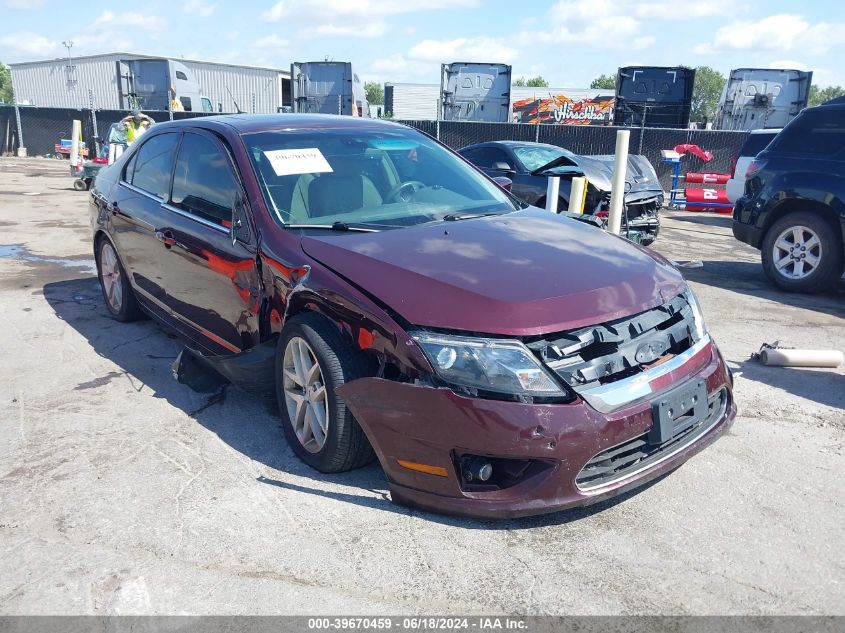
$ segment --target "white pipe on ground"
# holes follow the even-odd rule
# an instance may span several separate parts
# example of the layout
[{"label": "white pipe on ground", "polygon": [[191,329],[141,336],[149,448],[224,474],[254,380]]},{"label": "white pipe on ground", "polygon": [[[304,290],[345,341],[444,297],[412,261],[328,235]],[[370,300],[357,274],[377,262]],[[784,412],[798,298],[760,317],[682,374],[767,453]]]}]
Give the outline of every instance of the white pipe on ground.
[{"label": "white pipe on ground", "polygon": [[111,165],[114,163],[115,159],[115,149],[116,145],[114,143],[110,143],[108,146],[108,164]]},{"label": "white pipe on ground", "polygon": [[630,130],[618,130],[616,138],[615,159],[610,202],[608,224],[608,231],[618,235],[621,231],[622,212],[624,204],[628,153]]},{"label": "white pipe on ground", "polygon": [[845,354],[838,350],[807,350],[767,348],[760,351],[760,359],[765,365],[787,367],[814,367],[835,368],[845,363]]},{"label": "white pipe on ground", "polygon": [[585,205],[587,185],[587,179],[584,177],[574,177],[571,182],[569,205],[568,209],[569,213],[578,214],[583,214]]},{"label": "white pipe on ground", "polygon": [[558,205],[559,187],[560,177],[556,176],[552,176],[547,179],[546,210],[556,214],[558,210]]}]

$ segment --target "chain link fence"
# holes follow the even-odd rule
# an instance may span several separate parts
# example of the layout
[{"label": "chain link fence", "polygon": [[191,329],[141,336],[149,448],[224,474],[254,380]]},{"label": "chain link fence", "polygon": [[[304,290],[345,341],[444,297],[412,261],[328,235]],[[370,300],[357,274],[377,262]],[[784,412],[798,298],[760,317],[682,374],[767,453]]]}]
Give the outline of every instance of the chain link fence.
[{"label": "chain link fence", "polygon": [[558,125],[433,121],[399,121],[416,128],[436,138],[454,150],[472,144],[497,140],[531,141],[556,145],[578,154],[589,155],[613,154],[615,150],[616,132],[620,129],[630,129],[629,153],[644,155],[654,167],[665,191],[671,187],[672,166],[662,162],[661,150],[671,149],[680,144],[695,144],[713,153],[714,159],[707,163],[688,155],[683,166],[685,171],[730,172],[732,157],[739,151],[749,132],[653,128],[624,128],[604,126]]},{"label": "chain link fence", "polygon": [[[57,153],[56,148],[63,141],[71,138],[73,121],[80,120],[82,124],[82,141],[92,158],[100,146],[98,139],[105,137],[110,126],[127,116],[128,112],[124,110],[108,110],[61,108],[50,108],[19,106],[0,106],[0,155],[15,155],[19,147],[25,147],[28,156],[38,156],[67,158],[68,155]],[[192,112],[147,111],[143,112],[157,122],[185,119],[211,115],[216,113]],[[17,123],[18,115],[20,119],[20,132]]]},{"label": "chain link fence", "polygon": [[[547,143],[563,147],[577,154],[594,155],[614,153],[617,129],[630,129],[630,153],[644,155],[654,167],[665,191],[671,187],[672,166],[662,162],[661,151],[686,143],[696,144],[714,154],[713,160],[705,163],[691,156],[685,157],[684,171],[729,172],[732,158],[737,153],[747,137],[748,132],[652,128],[621,128],[605,126],[595,126],[465,122],[463,121],[401,121],[434,137],[454,149],[481,142],[496,140],[511,140]],[[29,156],[56,156],[56,146],[63,139],[71,139],[72,120],[82,120],[83,141],[92,156],[98,149],[97,138],[107,135],[109,126],[127,115],[124,110],[110,110],[0,106],[0,155],[14,155],[19,147],[26,147]],[[206,116],[214,113],[151,111],[145,113],[158,122]],[[20,117],[20,134],[17,125],[16,108]]]}]

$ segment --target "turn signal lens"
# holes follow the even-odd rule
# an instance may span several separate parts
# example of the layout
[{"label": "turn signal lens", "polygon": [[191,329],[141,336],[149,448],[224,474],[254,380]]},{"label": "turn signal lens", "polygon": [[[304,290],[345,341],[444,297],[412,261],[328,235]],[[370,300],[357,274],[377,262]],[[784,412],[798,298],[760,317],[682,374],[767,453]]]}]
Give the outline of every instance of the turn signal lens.
[{"label": "turn signal lens", "polygon": [[397,463],[404,468],[415,471],[442,477],[448,477],[448,473],[447,469],[442,467],[424,464],[397,459]]}]

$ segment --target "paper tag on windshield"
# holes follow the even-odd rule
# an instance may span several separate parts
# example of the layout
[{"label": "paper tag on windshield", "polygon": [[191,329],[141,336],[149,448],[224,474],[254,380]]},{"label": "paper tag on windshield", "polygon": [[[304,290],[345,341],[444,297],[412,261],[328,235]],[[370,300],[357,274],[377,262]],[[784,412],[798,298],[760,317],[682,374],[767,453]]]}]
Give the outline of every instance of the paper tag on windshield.
[{"label": "paper tag on windshield", "polygon": [[264,154],[270,162],[277,176],[314,173],[324,173],[333,171],[330,165],[318,148],[302,148],[300,149],[290,149],[265,151]]}]

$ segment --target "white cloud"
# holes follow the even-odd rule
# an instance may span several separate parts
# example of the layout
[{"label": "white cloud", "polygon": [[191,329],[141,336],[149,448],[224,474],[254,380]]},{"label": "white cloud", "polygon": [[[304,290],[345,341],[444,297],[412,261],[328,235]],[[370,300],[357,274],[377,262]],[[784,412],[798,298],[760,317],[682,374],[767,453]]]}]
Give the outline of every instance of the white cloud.
[{"label": "white cloud", "polygon": [[203,17],[208,17],[212,15],[216,9],[216,5],[206,2],[203,0],[188,0],[183,7],[183,11],[188,14],[197,15]]},{"label": "white cloud", "polygon": [[9,61],[15,59],[20,59],[28,61],[38,58],[52,57],[57,55],[62,49],[61,43],[31,32],[16,32],[0,36],[0,50],[3,50],[5,59],[2,61]]},{"label": "white cloud", "polygon": [[409,57],[417,60],[442,62],[479,59],[494,62],[510,62],[518,56],[518,51],[507,44],[504,38],[475,37],[473,38],[457,38],[449,40],[442,40],[426,39],[411,47],[408,53]]},{"label": "white cloud", "polygon": [[286,25],[293,25],[303,27],[303,35],[314,35],[306,27],[315,28],[318,35],[323,35],[366,38],[376,38],[386,34],[388,27],[387,19],[393,16],[418,12],[476,7],[480,5],[480,0],[302,0],[295,2],[288,0],[281,0],[262,13],[261,17],[263,21],[273,23],[284,21]]},{"label": "white cloud", "polygon": [[321,24],[317,26],[316,31],[317,35],[369,38],[374,38],[379,37],[385,33],[388,25],[384,22],[373,22],[362,26],[356,25]]},{"label": "white cloud", "polygon": [[[89,29],[104,29],[120,31],[134,30],[135,31],[144,31],[151,34],[157,34],[166,28],[166,22],[162,17],[152,14],[137,12],[127,12],[118,14],[110,10],[106,10],[90,25]],[[102,34],[98,34],[98,37],[102,38]]]},{"label": "white cloud", "polygon": [[265,21],[277,22],[283,19],[316,22],[326,22],[336,19],[342,22],[349,18],[366,18],[371,19],[394,15],[426,11],[442,10],[478,7],[481,0],[359,0],[355,1],[343,0],[300,0],[296,2],[289,0],[281,0],[260,15]]},{"label": "white cloud", "polygon": [[845,23],[821,22],[811,24],[804,16],[796,14],[776,14],[754,21],[735,21],[718,29],[710,43],[696,46],[695,51],[700,53],[734,51],[778,51],[785,52],[796,50],[818,54],[845,43]]},{"label": "white cloud", "polygon": [[695,2],[685,3],[681,8],[676,0],[667,0],[639,3],[633,3],[632,12],[637,18],[664,20],[682,20],[687,21],[710,17],[729,16],[745,11],[749,8],[746,3],[733,0],[699,0]]}]

